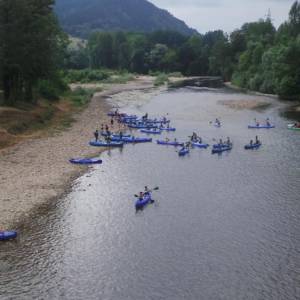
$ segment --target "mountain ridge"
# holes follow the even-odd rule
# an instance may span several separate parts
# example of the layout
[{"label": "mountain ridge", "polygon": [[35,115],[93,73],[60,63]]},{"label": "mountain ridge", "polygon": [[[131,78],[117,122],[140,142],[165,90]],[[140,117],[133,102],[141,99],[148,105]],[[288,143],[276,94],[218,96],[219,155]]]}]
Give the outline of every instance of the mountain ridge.
[{"label": "mountain ridge", "polygon": [[85,38],[94,31],[125,31],[148,32],[159,30],[170,30],[177,31],[186,35],[191,35],[198,32],[187,26],[183,21],[178,19],[172,15],[166,10],[157,7],[147,0],[56,0],[55,12],[62,27],[67,33],[76,36]]}]

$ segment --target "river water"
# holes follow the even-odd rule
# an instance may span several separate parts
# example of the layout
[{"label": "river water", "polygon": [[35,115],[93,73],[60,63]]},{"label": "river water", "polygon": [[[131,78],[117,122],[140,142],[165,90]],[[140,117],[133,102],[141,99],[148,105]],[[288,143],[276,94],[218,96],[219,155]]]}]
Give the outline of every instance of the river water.
[{"label": "river water", "polygon": [[[168,113],[177,132],[162,135],[182,140],[196,130],[209,145],[216,139],[230,137],[234,144],[233,151],[220,155],[212,155],[211,150],[193,149],[187,157],[179,158],[174,148],[150,144],[128,145],[122,150],[116,149],[102,154],[104,164],[94,167],[74,183],[72,192],[23,228],[19,240],[0,244],[0,299],[173,299],[300,299],[300,158],[299,154],[300,133],[287,130],[286,125],[289,121],[279,115],[283,105],[274,99],[270,108],[261,111],[249,110],[234,110],[218,103],[223,100],[270,100],[257,96],[251,96],[221,89],[180,88],[153,96],[148,101],[122,102],[123,94],[115,101],[126,106],[127,111],[140,114],[148,112],[150,116]],[[156,203],[136,214],[134,207],[134,194],[140,191],[145,185],[150,187],[159,186],[160,190],[152,194]],[[247,126],[255,117],[259,119],[270,118],[277,128],[270,130],[248,130]],[[243,146],[258,134],[264,145],[258,151],[244,151]],[[208,123],[217,117],[221,118],[223,128],[216,128]]]}]

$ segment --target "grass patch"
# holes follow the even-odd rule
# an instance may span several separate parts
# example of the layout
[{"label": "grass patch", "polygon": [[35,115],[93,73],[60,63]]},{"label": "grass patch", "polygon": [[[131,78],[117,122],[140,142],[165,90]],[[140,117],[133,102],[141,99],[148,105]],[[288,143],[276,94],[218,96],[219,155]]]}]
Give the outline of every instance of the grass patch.
[{"label": "grass patch", "polygon": [[87,105],[93,96],[93,93],[94,95],[95,91],[99,91],[99,89],[85,89],[81,87],[77,87],[76,89],[72,91],[68,91],[65,96],[65,98],[69,100],[76,108],[81,107]]}]

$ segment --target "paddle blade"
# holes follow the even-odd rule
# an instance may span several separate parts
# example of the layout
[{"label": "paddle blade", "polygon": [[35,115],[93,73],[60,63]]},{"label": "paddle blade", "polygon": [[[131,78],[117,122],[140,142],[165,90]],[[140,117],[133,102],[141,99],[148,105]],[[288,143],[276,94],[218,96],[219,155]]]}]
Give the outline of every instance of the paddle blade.
[{"label": "paddle blade", "polygon": [[159,190],[159,187],[156,187],[152,190]]},{"label": "paddle blade", "polygon": [[139,197],[139,196],[135,194],[134,197]]}]

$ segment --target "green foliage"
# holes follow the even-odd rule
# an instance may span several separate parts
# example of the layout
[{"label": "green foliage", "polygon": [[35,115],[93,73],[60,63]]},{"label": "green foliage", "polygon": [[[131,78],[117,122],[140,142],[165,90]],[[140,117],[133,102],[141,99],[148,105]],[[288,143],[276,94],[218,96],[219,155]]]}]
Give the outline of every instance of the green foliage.
[{"label": "green foliage", "polygon": [[245,24],[239,29],[234,31],[228,36],[222,30],[210,31],[203,35],[186,36],[173,31],[158,31],[147,34],[143,33],[107,32],[95,33],[91,35],[87,47],[71,55],[70,63],[75,69],[86,66],[88,61],[90,68],[95,69],[95,73],[86,70],[78,71],[70,71],[67,77],[69,82],[85,82],[98,81],[114,83],[122,83],[132,79],[130,75],[115,76],[99,70],[106,68],[120,70],[126,70],[132,73],[149,74],[157,77],[154,84],[159,85],[164,84],[167,80],[167,74],[177,72],[184,75],[195,76],[207,75],[220,76],[225,80],[229,80],[241,87],[266,93],[276,93],[285,98],[299,98],[300,76],[300,4],[297,0],[291,8],[288,21],[281,25],[277,31],[269,18],[255,22]]},{"label": "green foliage", "polygon": [[80,107],[85,105],[89,102],[92,97],[94,93],[94,90],[90,89],[84,89],[80,87],[79,87],[74,90],[69,92],[66,96],[67,98],[71,100],[71,101],[76,107]]},{"label": "green foliage", "polygon": [[5,103],[8,105],[13,105],[18,101],[25,101],[32,102],[36,101],[33,91],[37,85],[39,80],[51,80],[56,75],[57,69],[64,55],[64,48],[67,43],[66,37],[60,30],[52,10],[54,4],[54,0],[45,0],[41,1],[33,0],[4,0],[0,2],[0,66],[1,82],[4,92]]},{"label": "green foliage", "polygon": [[168,76],[167,74],[162,73],[158,75],[155,80],[154,84],[155,86],[159,86],[163,85],[169,81]]},{"label": "green foliage", "polygon": [[68,83],[83,83],[100,82],[109,78],[110,76],[109,72],[104,70],[95,70],[86,69],[82,70],[70,70],[66,71],[65,78]]},{"label": "green foliage", "polygon": [[56,77],[51,80],[39,80],[37,84],[37,89],[38,95],[45,99],[50,100],[58,100],[63,93],[68,90],[69,90],[69,88],[67,84],[62,77],[62,76],[59,72]]}]

